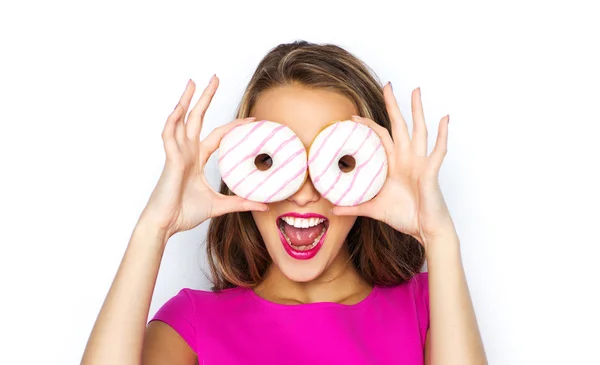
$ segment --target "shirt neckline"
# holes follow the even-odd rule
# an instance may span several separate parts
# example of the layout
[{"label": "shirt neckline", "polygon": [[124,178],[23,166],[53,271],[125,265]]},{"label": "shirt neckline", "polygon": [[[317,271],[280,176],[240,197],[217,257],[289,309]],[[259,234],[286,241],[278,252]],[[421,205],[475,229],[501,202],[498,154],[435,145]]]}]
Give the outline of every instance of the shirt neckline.
[{"label": "shirt neckline", "polygon": [[304,308],[323,308],[330,307],[335,308],[350,309],[350,310],[362,308],[370,302],[376,297],[380,290],[379,286],[375,285],[369,294],[364,299],[357,303],[353,304],[346,304],[334,302],[320,302],[297,304],[285,304],[272,302],[260,296],[251,288],[246,288],[246,293],[263,305],[273,308],[276,308],[288,310],[298,310]]}]

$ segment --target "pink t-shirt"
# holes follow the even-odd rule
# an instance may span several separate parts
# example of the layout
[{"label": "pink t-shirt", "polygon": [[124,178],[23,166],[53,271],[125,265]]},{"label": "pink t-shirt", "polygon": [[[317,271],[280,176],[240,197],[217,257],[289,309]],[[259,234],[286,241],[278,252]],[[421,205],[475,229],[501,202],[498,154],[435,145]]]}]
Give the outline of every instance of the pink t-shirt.
[{"label": "pink t-shirt", "polygon": [[416,275],[406,283],[392,287],[375,287],[368,297],[354,305],[324,302],[295,305],[276,304],[260,297],[250,289],[240,288],[227,289],[218,293],[188,289],[183,289],[160,308],[152,320],[161,320],[178,332],[196,354],[200,365],[233,365],[274,364],[281,365],[384,364],[423,365],[424,359],[424,346],[429,323],[428,273],[424,272]]}]

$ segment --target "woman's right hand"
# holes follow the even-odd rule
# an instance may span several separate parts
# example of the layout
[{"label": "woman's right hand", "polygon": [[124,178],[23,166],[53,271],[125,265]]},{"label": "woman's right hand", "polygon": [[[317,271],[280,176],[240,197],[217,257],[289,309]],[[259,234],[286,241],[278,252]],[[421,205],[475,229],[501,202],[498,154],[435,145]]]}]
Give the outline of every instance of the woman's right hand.
[{"label": "woman's right hand", "polygon": [[229,196],[218,193],[210,186],[204,174],[204,167],[209,158],[218,148],[221,140],[225,134],[238,125],[250,122],[255,118],[237,119],[212,131],[202,142],[199,138],[205,113],[218,87],[219,79],[214,75],[196,104],[191,111],[186,122],[185,117],[195,90],[195,83],[190,79],[179,102],[167,120],[162,135],[166,157],[165,166],[157,184],[151,195],[147,204],[140,217],[140,221],[155,227],[165,234],[167,239],[175,233],[192,229],[207,219],[232,212],[253,210],[264,211],[268,209],[266,204],[250,201],[234,195]]}]

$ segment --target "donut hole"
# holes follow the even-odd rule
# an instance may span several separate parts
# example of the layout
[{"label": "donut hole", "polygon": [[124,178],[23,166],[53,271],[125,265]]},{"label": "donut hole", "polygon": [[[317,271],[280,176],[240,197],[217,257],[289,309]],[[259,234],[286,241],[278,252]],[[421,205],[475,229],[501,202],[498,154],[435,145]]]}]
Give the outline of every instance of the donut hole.
[{"label": "donut hole", "polygon": [[356,165],[356,161],[353,156],[347,155],[345,155],[340,158],[338,162],[338,166],[342,172],[347,173],[353,171]]},{"label": "donut hole", "polygon": [[267,154],[262,153],[256,156],[254,163],[258,170],[263,171],[265,171],[269,169],[273,164],[272,158]]}]

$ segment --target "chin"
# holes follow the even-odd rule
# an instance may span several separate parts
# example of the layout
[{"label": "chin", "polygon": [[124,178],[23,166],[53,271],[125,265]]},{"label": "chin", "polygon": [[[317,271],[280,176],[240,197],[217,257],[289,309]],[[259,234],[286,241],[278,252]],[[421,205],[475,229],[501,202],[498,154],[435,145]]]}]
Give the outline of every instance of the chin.
[{"label": "chin", "polygon": [[316,265],[316,263],[312,265],[297,265],[294,263],[285,262],[281,263],[276,263],[279,269],[284,276],[291,281],[301,283],[310,282],[318,278],[325,271],[326,267],[323,265]]},{"label": "chin", "polygon": [[282,214],[277,215],[272,214],[255,214],[255,221],[260,232],[263,237],[268,252],[272,259],[273,263],[285,277],[294,282],[310,282],[322,275],[335,260],[338,255],[347,234],[354,223],[355,218],[345,217],[341,219],[337,216],[331,219],[324,215],[316,212],[286,212]]}]

